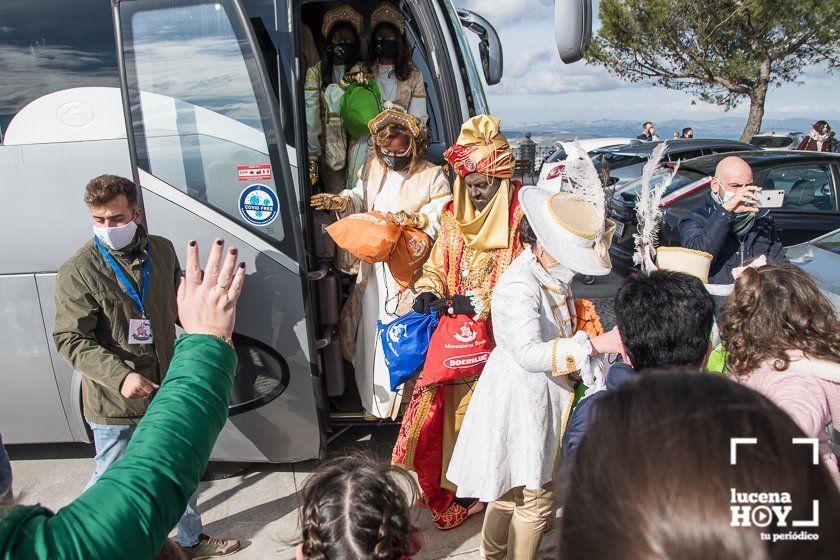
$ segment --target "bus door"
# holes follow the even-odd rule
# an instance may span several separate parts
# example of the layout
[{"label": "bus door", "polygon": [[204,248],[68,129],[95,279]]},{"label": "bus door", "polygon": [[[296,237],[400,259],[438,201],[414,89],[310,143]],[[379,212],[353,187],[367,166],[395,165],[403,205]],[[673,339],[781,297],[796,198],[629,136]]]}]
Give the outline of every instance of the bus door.
[{"label": "bus door", "polygon": [[246,284],[239,303],[234,338],[239,358],[228,422],[215,447],[214,460],[290,462],[321,456],[325,448],[326,414],[319,370],[315,357],[316,341],[312,321],[309,273],[285,139],[279,118],[283,96],[277,97],[254,30],[240,0],[125,0],[114,3],[123,99],[132,158],[150,232],[170,238],[180,253],[189,239],[198,239],[203,255],[216,236],[240,248],[240,258],[248,264]]}]

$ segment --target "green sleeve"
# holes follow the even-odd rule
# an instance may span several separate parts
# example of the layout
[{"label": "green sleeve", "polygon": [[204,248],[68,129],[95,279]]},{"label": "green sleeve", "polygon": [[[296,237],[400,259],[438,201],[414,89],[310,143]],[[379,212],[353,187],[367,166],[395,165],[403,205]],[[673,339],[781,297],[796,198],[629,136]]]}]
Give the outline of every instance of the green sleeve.
[{"label": "green sleeve", "polygon": [[178,339],[174,358],[161,388],[138,427],[123,458],[108,469],[93,486],[73,502],[52,516],[44,515],[33,516],[14,532],[18,541],[0,548],[6,558],[60,559],[93,558],[119,558],[123,560],[149,560],[157,553],[171,529],[182,515],[189,497],[195,492],[215,441],[226,420],[236,360],[235,352],[220,339],[205,335],[186,335]]},{"label": "green sleeve", "polygon": [[102,346],[95,337],[95,331],[102,309],[91,293],[90,289],[81,277],[79,270],[62,268],[57,275],[55,295],[56,313],[53,336],[58,352],[72,367],[83,375],[118,393],[123,380],[132,370],[122,359]]}]

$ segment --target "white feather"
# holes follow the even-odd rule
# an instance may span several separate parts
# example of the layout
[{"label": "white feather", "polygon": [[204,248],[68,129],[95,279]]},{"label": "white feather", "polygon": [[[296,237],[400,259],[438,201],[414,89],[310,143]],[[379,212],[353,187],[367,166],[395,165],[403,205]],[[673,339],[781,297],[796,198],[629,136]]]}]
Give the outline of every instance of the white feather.
[{"label": "white feather", "polygon": [[676,165],[671,173],[667,173],[657,185],[652,186],[651,182],[659,168],[660,163],[667,149],[667,142],[663,142],[655,148],[644,167],[641,182],[641,187],[637,196],[636,209],[638,224],[637,232],[634,236],[636,251],[633,259],[634,263],[640,266],[643,273],[649,273],[656,270],[655,258],[659,227],[661,222],[662,214],[660,203],[664,193],[670,185],[680,165]]},{"label": "white feather", "polygon": [[576,139],[572,147],[564,170],[565,178],[569,180],[570,192],[595,205],[599,212],[603,212],[605,205],[605,197],[602,183],[591,159]]}]

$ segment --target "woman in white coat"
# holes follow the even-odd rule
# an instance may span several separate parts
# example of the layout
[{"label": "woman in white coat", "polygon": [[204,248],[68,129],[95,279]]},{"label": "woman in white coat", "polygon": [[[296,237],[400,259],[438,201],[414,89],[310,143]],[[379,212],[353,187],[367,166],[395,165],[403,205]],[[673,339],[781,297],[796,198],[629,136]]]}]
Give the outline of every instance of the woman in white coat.
[{"label": "woman in white coat", "polygon": [[[410,114],[394,109],[387,109],[371,120],[369,126],[374,142],[374,150],[364,175],[352,190],[344,190],[339,195],[320,194],[312,196],[312,206],[316,209],[335,210],[341,218],[356,213],[375,211],[391,215],[399,224],[420,229],[434,240],[439,229],[441,210],[452,198],[450,185],[441,167],[428,161],[426,151],[426,128]],[[400,404],[399,394],[390,391],[390,378],[383,351],[378,341],[377,319],[385,325],[409,310],[415,294],[397,283],[386,263],[369,264],[361,261],[355,285],[341,312],[341,347],[344,358],[354,364],[357,385],[365,411],[371,416],[385,418],[392,416]]]},{"label": "woman in white coat", "polygon": [[[482,531],[481,559],[490,559],[533,559],[553,510],[553,485],[562,435],[572,407],[574,381],[581,376],[592,392],[603,384],[603,354],[618,351],[620,341],[616,330],[591,338],[585,331],[575,332],[576,320],[570,281],[576,273],[602,275],[610,272],[608,249],[615,226],[604,219],[603,194],[598,182],[596,192],[580,184],[573,189],[577,194],[551,192],[537,187],[524,187],[518,195],[526,216],[519,232],[524,242],[530,237],[530,247],[520,254],[499,281],[491,301],[496,347],[489,358],[467,411],[446,477],[457,486],[459,496],[472,496],[489,503]],[[579,168],[592,163],[580,161]],[[597,182],[594,166],[590,172]]]}]

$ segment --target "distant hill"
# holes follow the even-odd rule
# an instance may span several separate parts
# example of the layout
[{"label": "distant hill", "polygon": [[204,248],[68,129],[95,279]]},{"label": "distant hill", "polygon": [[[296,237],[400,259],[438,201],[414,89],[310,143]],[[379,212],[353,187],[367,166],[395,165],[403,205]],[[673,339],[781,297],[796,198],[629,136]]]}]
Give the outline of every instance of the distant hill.
[{"label": "distant hill", "polygon": [[[534,141],[542,145],[578,138],[587,138],[607,136],[634,137],[641,132],[641,122],[600,119],[587,121],[569,120],[535,122],[537,121],[511,123],[504,126],[504,131],[513,144],[518,144],[526,132],[531,132]],[[745,125],[745,117],[722,117],[710,120],[674,119],[654,123],[659,137],[663,139],[673,138],[673,132],[679,132],[685,127],[692,127],[696,137],[732,139],[738,140]],[[804,132],[810,129],[812,122],[804,118],[772,119],[764,118],[761,131],[790,132],[797,131]]]}]

